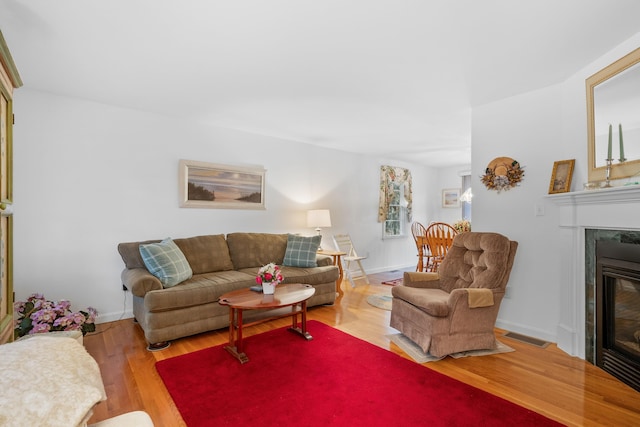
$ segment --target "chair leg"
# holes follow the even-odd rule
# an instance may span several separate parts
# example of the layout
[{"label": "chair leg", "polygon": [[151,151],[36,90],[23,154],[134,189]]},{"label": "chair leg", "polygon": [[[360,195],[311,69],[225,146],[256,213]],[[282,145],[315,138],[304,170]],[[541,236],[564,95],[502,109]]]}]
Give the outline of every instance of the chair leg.
[{"label": "chair leg", "polygon": [[355,283],[351,271],[347,268],[346,272],[347,278],[350,283],[352,288],[355,288]]},{"label": "chair leg", "polygon": [[368,277],[363,267],[362,266],[361,261],[357,261],[359,268],[363,278],[364,278],[366,284],[368,285],[369,283]]},{"label": "chair leg", "polygon": [[368,277],[362,266],[360,260],[355,261],[358,265],[359,270],[359,274],[354,275],[354,271],[351,270],[351,261],[345,261],[344,268],[345,273],[353,289],[356,286],[355,281],[359,279],[363,279],[368,286],[370,283]]}]

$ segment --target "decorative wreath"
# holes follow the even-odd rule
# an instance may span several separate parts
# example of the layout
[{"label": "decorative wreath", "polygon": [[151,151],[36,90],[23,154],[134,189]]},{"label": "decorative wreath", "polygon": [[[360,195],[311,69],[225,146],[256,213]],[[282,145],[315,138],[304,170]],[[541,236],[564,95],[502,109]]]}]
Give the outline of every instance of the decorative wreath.
[{"label": "decorative wreath", "polygon": [[522,180],[524,176],[524,170],[516,160],[508,157],[497,157],[489,163],[481,180],[486,187],[490,190],[495,190],[499,192],[503,190],[507,190],[518,185]]}]

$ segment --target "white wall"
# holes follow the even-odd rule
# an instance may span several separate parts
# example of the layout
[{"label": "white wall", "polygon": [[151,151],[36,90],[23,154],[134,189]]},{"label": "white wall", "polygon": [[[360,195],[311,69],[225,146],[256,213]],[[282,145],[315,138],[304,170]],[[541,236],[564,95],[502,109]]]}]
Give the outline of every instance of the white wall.
[{"label": "white wall", "polygon": [[[556,342],[565,329],[572,334],[580,321],[567,315],[567,308],[574,302],[567,300],[567,266],[571,265],[572,240],[566,231],[559,228],[558,208],[547,196],[553,161],[576,158],[572,190],[581,190],[583,183],[587,181],[587,144],[585,79],[640,45],[640,33],[581,70],[561,84],[475,108],[472,119],[472,149],[473,231],[497,231],[520,243],[509,285],[509,297],[504,300],[500,310],[498,326]],[[483,174],[486,166],[492,159],[501,156],[512,157],[525,167],[525,176],[521,186],[499,194],[486,189],[477,177]],[[560,346],[572,354],[576,353],[563,341]],[[536,205],[544,211],[544,215],[536,216]]]},{"label": "white wall", "polygon": [[[437,174],[431,169],[417,165],[326,149],[243,132],[214,128],[151,114],[69,98],[21,88],[14,96],[16,123],[14,130],[14,286],[17,300],[22,300],[32,292],[40,292],[50,299],[68,298],[76,310],[92,306],[98,309],[101,322],[117,319],[123,314],[123,294],[119,275],[124,265],[116,249],[118,242],[243,231],[314,233],[306,227],[306,209],[327,208],[331,210],[333,227],[323,230],[325,246],[334,233],[349,232],[359,250],[369,255],[364,264],[369,273],[415,265],[415,246],[411,237],[383,241],[381,224],[377,222],[379,167],[383,164],[408,167],[414,178],[414,213],[424,216],[440,198],[430,184]],[[178,208],[178,159],[237,165],[263,165],[266,169],[266,211]],[[124,317],[131,317],[130,295],[128,294]]]},{"label": "white wall", "polygon": [[[521,186],[499,193],[485,188],[479,178],[472,179],[473,203],[473,231],[496,231],[520,243],[509,285],[509,297],[502,302],[498,326],[555,341],[555,331],[558,321],[558,278],[560,269],[558,257],[554,250],[554,235],[557,231],[555,219],[555,207],[546,205],[543,195],[547,194],[553,161],[574,157],[569,153],[563,152],[562,141],[562,115],[561,104],[562,92],[559,85],[474,109],[472,135],[473,142],[472,159],[474,177],[483,175],[487,165],[493,158],[505,156],[517,160],[526,171]],[[545,216],[535,216],[535,205],[541,205],[545,211]]]}]

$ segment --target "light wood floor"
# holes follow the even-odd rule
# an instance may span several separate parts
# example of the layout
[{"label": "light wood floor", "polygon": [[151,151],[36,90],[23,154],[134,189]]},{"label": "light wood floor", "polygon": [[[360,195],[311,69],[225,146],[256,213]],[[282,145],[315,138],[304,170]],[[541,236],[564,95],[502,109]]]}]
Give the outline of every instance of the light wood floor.
[{"label": "light wood floor", "polygon": [[[640,426],[640,394],[603,371],[584,361],[570,356],[560,350],[553,344],[544,349],[502,337],[503,342],[517,351],[497,355],[456,359],[449,358],[425,364],[427,368],[435,370],[523,406],[570,426]],[[181,416],[155,370],[154,362],[227,342],[227,329],[220,330],[174,341],[168,349],[158,352],[149,352],[140,328],[130,319],[98,325],[97,333],[85,337],[85,345],[90,354],[94,356],[100,365],[108,399],[97,406],[90,422],[95,422],[133,410],[144,410],[150,415],[157,427],[185,426]],[[385,280],[402,276],[401,271],[369,275],[371,286],[362,284],[353,289],[348,283],[343,283],[344,295],[334,306],[315,307],[309,310],[309,319],[315,319],[388,350],[408,358],[402,351],[385,336],[396,331],[388,326],[390,312],[370,306],[366,301],[368,294],[390,293],[390,286],[379,284]],[[282,319],[248,328],[248,335],[288,325],[289,319]]]}]

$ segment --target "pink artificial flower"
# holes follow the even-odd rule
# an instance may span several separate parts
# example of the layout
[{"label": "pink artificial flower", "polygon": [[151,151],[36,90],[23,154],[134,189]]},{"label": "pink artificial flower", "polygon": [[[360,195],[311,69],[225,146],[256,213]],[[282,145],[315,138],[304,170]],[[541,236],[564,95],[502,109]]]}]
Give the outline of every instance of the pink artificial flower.
[{"label": "pink artificial flower", "polygon": [[50,308],[43,308],[30,315],[31,319],[37,322],[48,322],[48,323],[52,322],[56,319],[57,315],[55,311]]},{"label": "pink artificial flower", "polygon": [[87,308],[88,316],[86,319],[85,323],[90,324],[94,323],[97,316],[97,311],[96,309],[92,307],[89,307]]},{"label": "pink artificial flower", "polygon": [[45,299],[43,294],[37,293],[33,293],[35,294],[30,295],[28,299],[26,300],[29,302],[33,302],[37,300],[44,301]]},{"label": "pink artificial flower", "polygon": [[75,312],[77,313],[72,313],[67,316],[72,322],[78,325],[80,325],[84,324],[86,319],[84,315],[80,312]]},{"label": "pink artificial flower", "polygon": [[65,327],[73,322],[73,318],[69,316],[63,316],[58,318],[53,322],[53,326],[56,327]]},{"label": "pink artificial flower", "polygon": [[58,313],[63,314],[67,311],[71,310],[70,309],[71,304],[69,301],[65,300],[61,300],[56,304],[54,308]]},{"label": "pink artificial flower", "polygon": [[26,305],[26,302],[15,302],[14,305],[14,311],[20,314],[24,314],[24,310]]},{"label": "pink artificial flower", "polygon": [[44,332],[49,332],[51,329],[51,325],[48,323],[39,323],[37,322],[33,324],[33,328],[29,331],[29,334],[32,334]]}]

